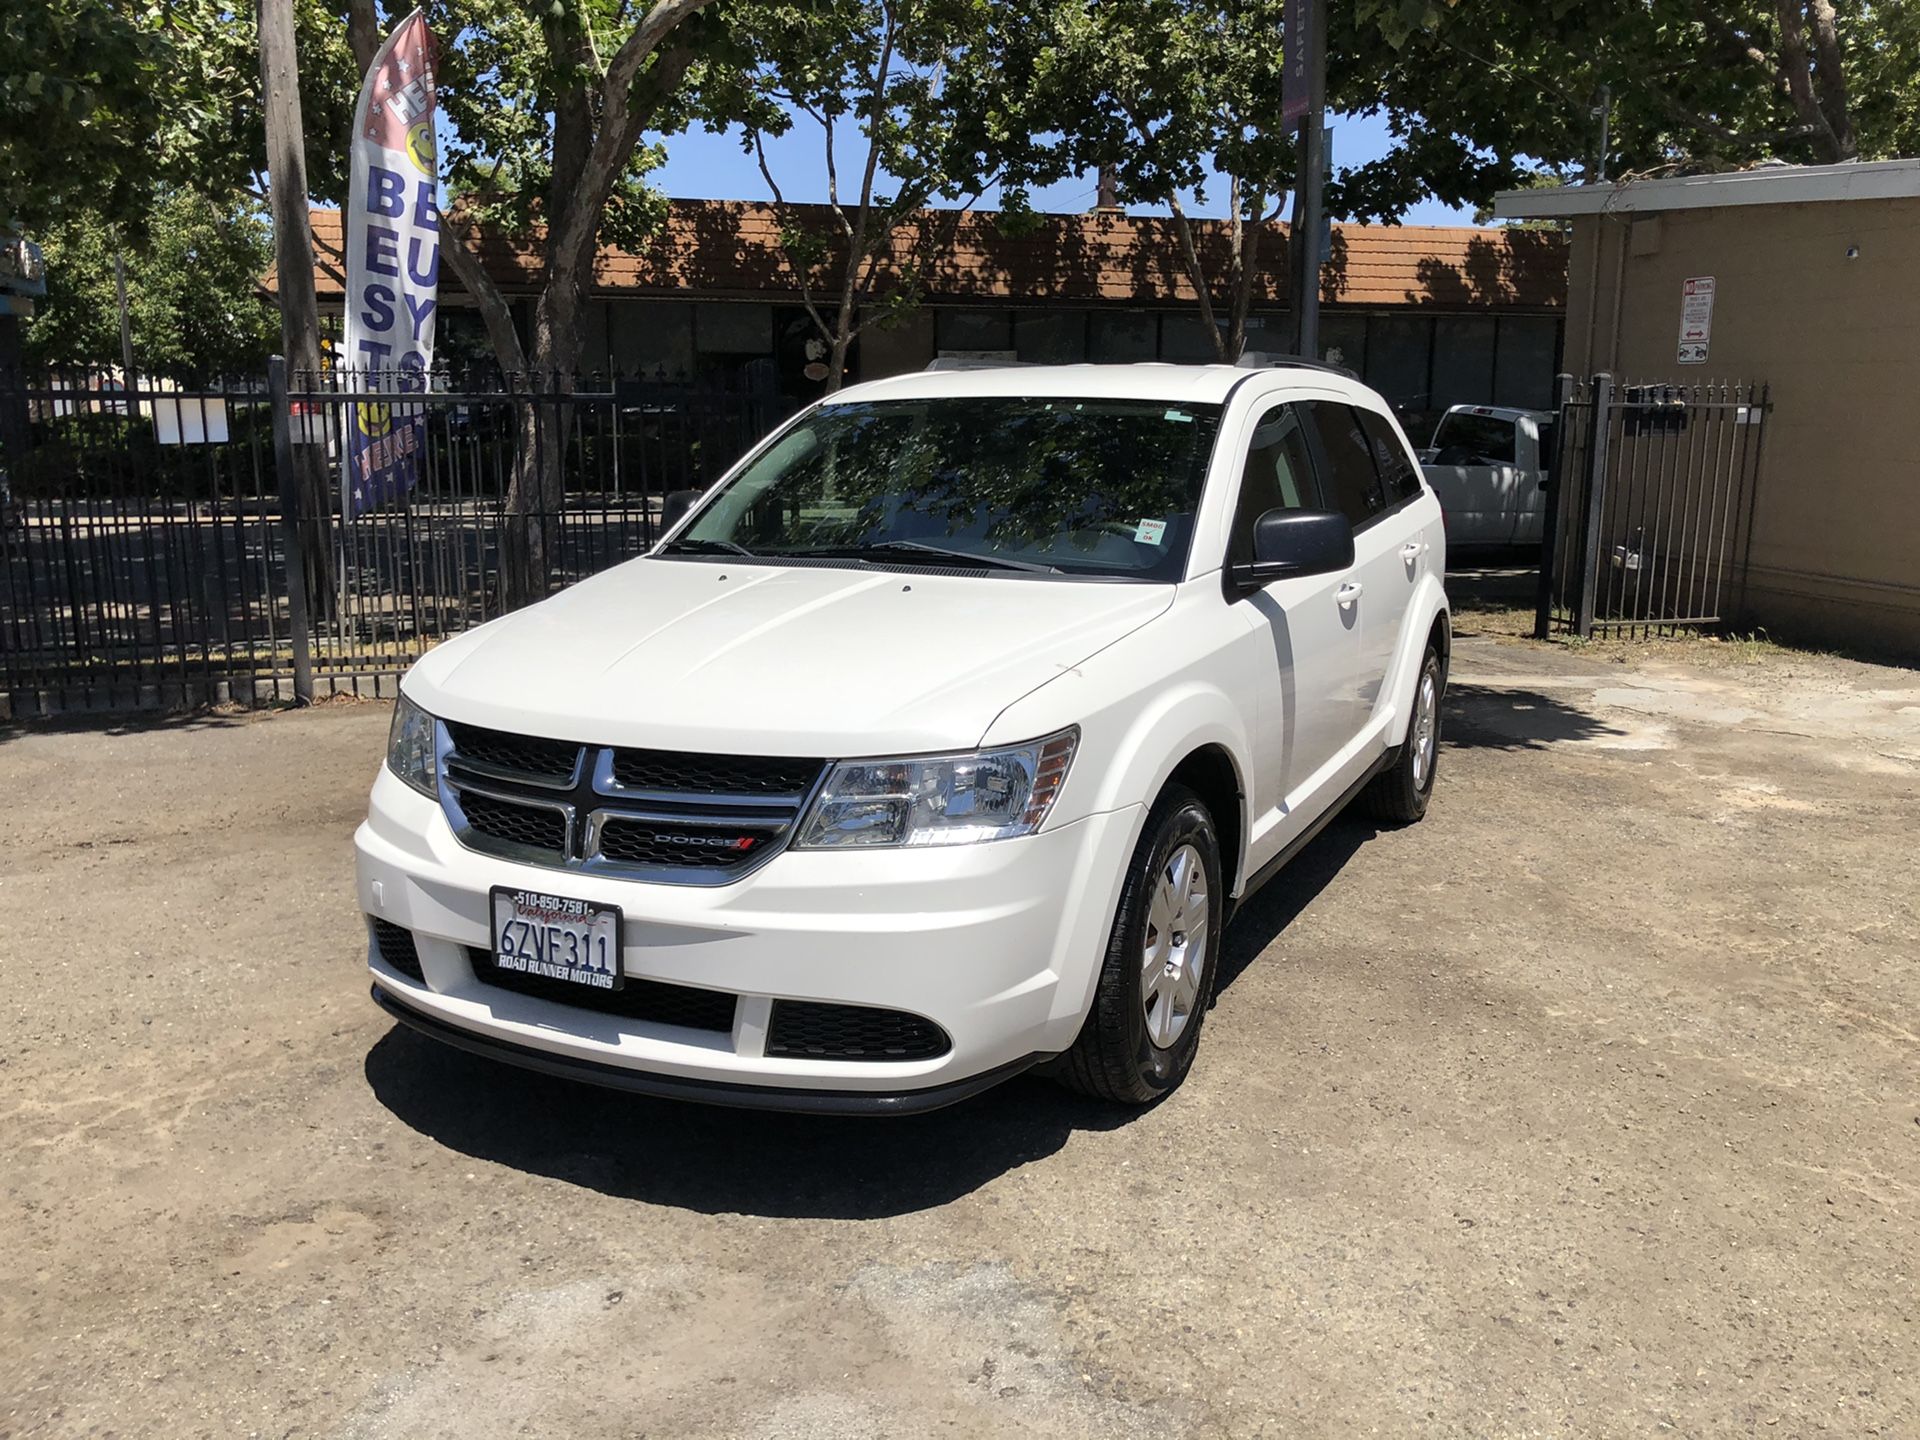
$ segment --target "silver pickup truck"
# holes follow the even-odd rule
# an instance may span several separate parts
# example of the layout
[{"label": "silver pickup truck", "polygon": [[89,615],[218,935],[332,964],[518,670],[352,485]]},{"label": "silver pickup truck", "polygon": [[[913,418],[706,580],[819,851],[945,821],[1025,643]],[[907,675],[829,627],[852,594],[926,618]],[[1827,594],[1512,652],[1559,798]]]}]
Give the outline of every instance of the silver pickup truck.
[{"label": "silver pickup truck", "polygon": [[1546,485],[1550,481],[1555,445],[1553,412],[1508,407],[1463,405],[1450,408],[1440,419],[1428,448],[1421,453],[1426,480],[1442,504],[1450,546],[1538,546],[1542,540]]}]

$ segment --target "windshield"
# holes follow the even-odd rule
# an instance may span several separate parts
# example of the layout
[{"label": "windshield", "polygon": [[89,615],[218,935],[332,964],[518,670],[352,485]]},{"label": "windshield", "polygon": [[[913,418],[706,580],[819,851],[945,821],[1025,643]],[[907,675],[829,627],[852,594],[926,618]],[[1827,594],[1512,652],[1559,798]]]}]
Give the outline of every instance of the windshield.
[{"label": "windshield", "polygon": [[1450,412],[1442,419],[1433,439],[1432,448],[1437,452],[1436,459],[1440,464],[1512,464],[1515,459],[1515,425],[1513,420],[1464,412]]},{"label": "windshield", "polygon": [[802,557],[1172,581],[1182,573],[1221,407],[1099,399],[973,397],[827,404],[795,426],[749,466],[661,553]]}]

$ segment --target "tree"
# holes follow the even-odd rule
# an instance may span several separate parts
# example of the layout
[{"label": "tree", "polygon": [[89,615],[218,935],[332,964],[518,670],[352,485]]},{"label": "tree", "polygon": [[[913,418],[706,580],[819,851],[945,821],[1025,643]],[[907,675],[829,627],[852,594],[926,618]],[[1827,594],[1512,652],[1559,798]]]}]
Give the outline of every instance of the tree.
[{"label": "tree", "polygon": [[215,0],[169,0],[164,4],[122,0],[0,0],[0,215],[30,231],[42,231],[73,215],[91,214],[117,231],[132,232],[151,214],[156,185],[197,189],[221,202],[245,184],[250,159],[260,147],[233,143],[252,82],[251,16],[237,17]]},{"label": "tree", "polygon": [[[1003,224],[1018,225],[1028,214],[1027,189],[1064,173],[1066,146],[1045,136],[1027,106],[1032,70],[1050,40],[1045,5],[977,0],[832,0],[820,5],[758,4],[741,11],[740,29],[753,36],[754,53],[732,69],[709,72],[699,99],[711,125],[741,119],[744,146],[757,160],[778,214],[780,250],[827,351],[827,390],[840,388],[851,344],[867,325],[890,322],[919,302],[930,266],[950,245],[965,214],[988,188],[1001,186]],[[791,205],[766,151],[766,138],[788,133],[798,122],[818,131],[828,200],[824,208]],[[854,135],[851,189],[841,183],[849,129]]]},{"label": "tree", "polygon": [[[1063,9],[1061,54],[1049,73],[1074,134],[1076,154],[1083,168],[1109,165],[1118,175],[1123,200],[1169,207],[1183,268],[1195,291],[1200,319],[1220,360],[1234,360],[1243,351],[1262,238],[1269,232],[1293,183],[1294,144],[1277,122],[1283,53],[1282,0],[1136,0],[1120,4],[1088,3]],[[1204,201],[1211,165],[1228,187],[1225,256],[1210,255],[1197,236],[1182,195]],[[1215,308],[1221,295],[1228,305],[1224,327]]]},{"label": "tree", "polygon": [[[195,191],[165,191],[139,225],[143,237],[125,251],[133,344],[142,372],[192,384],[223,375],[257,373],[272,350],[278,333],[274,312],[260,293],[259,283],[272,254],[265,220],[250,202],[221,207]],[[99,216],[84,213],[69,217],[42,234],[48,261],[48,294],[25,328],[26,351],[37,365],[93,364],[119,350],[114,265],[117,247]]]},{"label": "tree", "polygon": [[[1390,219],[1427,193],[1453,204],[1477,204],[1539,170],[1565,178],[1731,170],[1769,159],[1818,164],[1910,152],[1916,140],[1916,76],[1920,76],[1920,20],[1912,8],[1866,0],[1651,0],[1627,6],[1595,6],[1583,0],[1485,0],[1451,6],[1408,0],[1359,0],[1335,21],[1330,50],[1330,96],[1337,109],[1385,114],[1395,142],[1386,156],[1340,172],[1332,201],[1342,213]],[[1383,57],[1374,39],[1380,34],[1393,46]]]},{"label": "tree", "polygon": [[[427,18],[443,42],[437,78],[440,107],[452,130],[441,156],[447,240],[440,255],[475,302],[499,366],[509,376],[565,390],[581,357],[583,307],[601,242],[636,246],[657,223],[664,207],[643,181],[660,157],[640,136],[664,121],[679,124],[679,89],[699,55],[724,27],[703,24],[701,13],[715,0],[658,0],[637,7],[624,0],[557,0],[537,8],[504,0],[429,0]],[[518,444],[505,505],[521,522],[505,527],[501,569],[502,601],[518,606],[546,594],[548,528],[562,505],[565,449],[549,436],[561,408],[534,403],[519,407]],[[541,281],[524,341],[509,303],[480,261],[478,239],[483,230],[535,249],[541,260]],[[370,65],[382,29],[372,0],[345,0],[335,37],[343,35],[361,72]]]}]

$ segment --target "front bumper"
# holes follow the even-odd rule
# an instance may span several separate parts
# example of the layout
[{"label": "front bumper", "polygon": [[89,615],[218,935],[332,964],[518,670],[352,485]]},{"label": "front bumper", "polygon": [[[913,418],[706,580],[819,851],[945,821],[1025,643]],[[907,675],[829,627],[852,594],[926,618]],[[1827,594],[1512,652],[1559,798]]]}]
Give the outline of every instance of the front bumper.
[{"label": "front bumper", "polygon": [[[413,932],[421,979],[390,969],[369,944],[376,998],[402,1021],[439,1038],[530,1067],[658,1094],[776,1108],[904,1112],[958,1100],[1072,1044],[1090,1001],[1125,869],[1142,817],[1137,807],[1094,816],[1023,839],[943,848],[781,854],[735,884],[713,887],[655,884],[521,864],[472,852],[458,844],[438,805],[382,770],[356,841],[359,901],[365,913]],[[732,1033],[685,1029],[538,998],[479,982],[466,949],[490,947],[489,892],[495,886],[536,889],[621,907],[626,975],[735,995]],[[768,1021],[776,999],[880,1007],[926,1018],[946,1031],[951,1048],[933,1059],[894,1061],[767,1055]]]}]

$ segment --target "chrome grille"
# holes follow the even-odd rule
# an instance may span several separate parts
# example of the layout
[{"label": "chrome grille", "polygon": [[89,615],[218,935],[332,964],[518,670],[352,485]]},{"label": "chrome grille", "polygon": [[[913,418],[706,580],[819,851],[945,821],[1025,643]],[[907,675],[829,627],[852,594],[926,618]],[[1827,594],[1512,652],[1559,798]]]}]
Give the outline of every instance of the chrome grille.
[{"label": "chrome grille", "polygon": [[622,749],[527,736],[445,721],[438,731],[441,802],[458,839],[469,848],[551,868],[611,873],[669,883],[711,885],[737,880],[783,849],[827,768],[824,760]]}]

